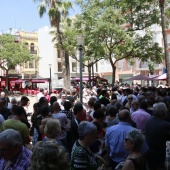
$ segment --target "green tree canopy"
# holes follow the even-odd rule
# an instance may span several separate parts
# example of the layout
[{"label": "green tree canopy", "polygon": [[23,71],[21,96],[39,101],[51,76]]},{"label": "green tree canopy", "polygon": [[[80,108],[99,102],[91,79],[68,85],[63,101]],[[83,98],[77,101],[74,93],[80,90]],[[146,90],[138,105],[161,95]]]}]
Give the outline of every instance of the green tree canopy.
[{"label": "green tree canopy", "polygon": [[7,34],[0,36],[0,67],[4,70],[9,70],[15,68],[16,65],[19,64],[21,65],[27,61],[33,60],[34,56],[30,54],[30,52],[27,48],[25,44],[22,42],[15,42],[15,37],[11,35]]}]

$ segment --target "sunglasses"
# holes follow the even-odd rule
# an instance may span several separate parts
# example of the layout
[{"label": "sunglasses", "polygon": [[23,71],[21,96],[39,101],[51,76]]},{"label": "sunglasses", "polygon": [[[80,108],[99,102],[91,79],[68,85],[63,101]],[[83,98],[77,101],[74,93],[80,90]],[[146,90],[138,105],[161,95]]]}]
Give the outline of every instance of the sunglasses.
[{"label": "sunglasses", "polygon": [[127,98],[132,100],[134,98]]}]

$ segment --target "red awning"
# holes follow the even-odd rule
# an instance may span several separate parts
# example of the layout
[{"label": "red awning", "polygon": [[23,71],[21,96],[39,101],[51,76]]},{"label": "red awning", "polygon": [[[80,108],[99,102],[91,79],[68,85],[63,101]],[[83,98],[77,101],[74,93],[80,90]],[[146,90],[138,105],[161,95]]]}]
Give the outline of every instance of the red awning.
[{"label": "red awning", "polygon": [[34,83],[42,83],[49,82],[49,79],[31,79],[31,82]]},{"label": "red awning", "polygon": [[12,83],[21,83],[27,81],[31,81],[28,79],[17,79],[19,80],[9,81]]}]

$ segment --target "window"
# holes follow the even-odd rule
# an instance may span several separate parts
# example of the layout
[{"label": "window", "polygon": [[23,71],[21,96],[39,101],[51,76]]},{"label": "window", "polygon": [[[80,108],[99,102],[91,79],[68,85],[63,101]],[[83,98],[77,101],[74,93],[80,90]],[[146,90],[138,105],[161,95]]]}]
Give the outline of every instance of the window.
[{"label": "window", "polygon": [[60,51],[61,50],[57,49],[57,57],[60,58],[61,58],[60,55]]},{"label": "window", "polygon": [[28,62],[25,63],[25,68],[28,68]]},{"label": "window", "polygon": [[72,62],[72,72],[76,72],[77,68],[76,65],[77,64]]},{"label": "window", "polygon": [[118,63],[118,69],[124,68],[123,67],[123,60],[119,60]]},{"label": "window", "polygon": [[34,68],[34,60],[30,61],[29,62],[29,68]]},{"label": "window", "polygon": [[61,62],[58,62],[58,72],[62,72],[62,67]]},{"label": "window", "polygon": [[147,68],[148,66],[148,62],[141,62],[140,67],[141,68]]},{"label": "window", "polygon": [[34,52],[34,43],[31,43],[30,48],[31,53]]},{"label": "window", "polygon": [[29,48],[29,44],[26,42],[25,44],[27,48],[28,50]]}]

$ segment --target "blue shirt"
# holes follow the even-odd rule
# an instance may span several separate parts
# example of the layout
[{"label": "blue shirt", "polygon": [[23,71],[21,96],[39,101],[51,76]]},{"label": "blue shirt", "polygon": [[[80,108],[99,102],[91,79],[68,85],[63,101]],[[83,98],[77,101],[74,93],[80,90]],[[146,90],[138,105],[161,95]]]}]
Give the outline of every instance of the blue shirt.
[{"label": "blue shirt", "polygon": [[[131,124],[130,124],[126,122],[120,122],[118,123],[120,124],[114,125],[110,127],[106,130],[106,136],[105,145],[110,148],[110,156],[112,160],[119,163],[119,162],[123,161],[127,157],[128,153],[124,148],[124,140],[126,137],[127,133],[133,130],[137,129],[132,127]],[[145,140],[141,148],[141,153],[146,153],[148,150],[148,146],[146,142]]]},{"label": "blue shirt", "polygon": [[127,132],[136,129],[132,127],[131,124],[124,122],[119,122],[119,124],[109,127],[106,131],[106,138],[105,145],[110,148],[110,156],[112,160],[116,162],[120,162],[124,160],[127,157],[128,153],[124,148],[124,140],[126,136]]}]

